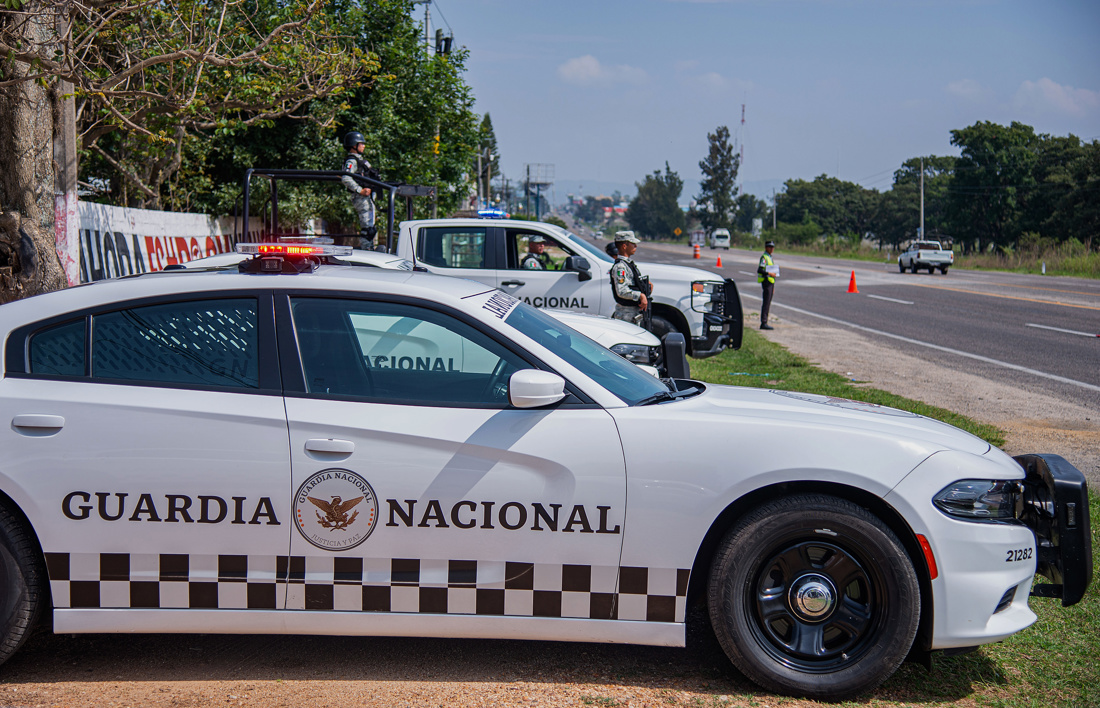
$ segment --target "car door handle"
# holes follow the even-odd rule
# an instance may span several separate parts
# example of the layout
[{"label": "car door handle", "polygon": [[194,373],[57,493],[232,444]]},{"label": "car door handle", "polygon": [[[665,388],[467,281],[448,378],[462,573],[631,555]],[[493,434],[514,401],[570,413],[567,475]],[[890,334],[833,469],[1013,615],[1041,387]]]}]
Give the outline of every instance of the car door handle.
[{"label": "car door handle", "polygon": [[505,285],[524,286],[526,281],[516,280],[507,280],[501,282],[501,285]]},{"label": "car door handle", "polygon": [[49,430],[54,431],[60,430],[65,425],[65,420],[62,416],[41,414],[21,414],[14,417],[12,421],[12,427],[17,430],[24,430],[29,433]]},{"label": "car door handle", "polygon": [[308,439],[305,444],[305,449],[312,452],[350,454],[354,453],[355,447],[354,442],[340,439]]}]

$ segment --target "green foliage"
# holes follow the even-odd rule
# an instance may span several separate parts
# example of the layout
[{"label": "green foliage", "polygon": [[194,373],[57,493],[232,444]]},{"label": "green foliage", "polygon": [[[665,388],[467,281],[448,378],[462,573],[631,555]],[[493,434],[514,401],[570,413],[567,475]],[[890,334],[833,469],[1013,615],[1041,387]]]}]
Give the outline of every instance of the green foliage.
[{"label": "green foliage", "polygon": [[798,179],[787,180],[786,191],[779,200],[777,215],[779,221],[792,223],[812,221],[820,226],[825,234],[838,234],[849,233],[864,234],[872,229],[874,217],[880,196],[877,191],[865,189],[859,185],[824,175],[820,175],[811,182]]},{"label": "green foliage", "polygon": [[1037,137],[1031,127],[1014,121],[1009,128],[983,121],[963,129],[951,131],[953,144],[961,148],[961,155],[955,166],[948,205],[948,217],[959,240],[974,241],[979,252],[987,245],[1003,246],[1014,243],[1023,230],[1025,201],[1036,184],[1036,168],[1038,164]]},{"label": "green foliage", "polygon": [[[916,238],[916,233],[920,223],[920,196],[921,158],[911,158],[903,163],[902,168],[894,173],[893,189],[881,194],[872,229],[879,243],[897,248]],[[947,196],[956,157],[926,156],[923,160],[924,178],[925,232],[928,238],[936,239],[949,233],[947,222]]]},{"label": "green foliage", "polygon": [[[468,192],[466,177],[478,143],[478,117],[471,111],[473,99],[461,75],[468,53],[456,50],[445,56],[429,56],[407,1],[383,3],[340,2],[330,8],[362,52],[372,50],[381,69],[373,81],[346,86],[335,98],[336,117],[327,124],[285,117],[257,126],[235,125],[224,131],[209,131],[187,151],[175,194],[177,207],[219,214],[231,213],[241,189],[240,180],[247,167],[340,170],[345,153],[341,137],[350,130],[362,131],[366,140],[365,157],[386,181],[436,186],[439,213],[448,214],[464,203]],[[356,222],[346,195],[339,186],[303,184],[280,187],[280,221],[318,217],[345,227]],[[428,198],[413,201],[416,216],[428,216],[432,207]],[[314,101],[308,110],[329,111],[333,106]],[[290,212],[283,209],[284,199],[293,205]],[[384,200],[378,199],[379,210],[385,210]]]},{"label": "green foliage", "polygon": [[710,233],[717,228],[731,229],[736,189],[736,183],[740,162],[740,154],[735,154],[730,141],[730,134],[727,126],[719,126],[714,133],[708,133],[708,156],[698,164],[704,176],[700,184],[700,193],[696,198],[696,206],[693,216],[698,219],[705,230]]},{"label": "green foliage", "polygon": [[632,229],[645,239],[662,239],[673,238],[678,227],[682,232],[686,224],[684,213],[679,207],[678,202],[684,184],[676,172],[671,171],[666,161],[664,175],[658,170],[651,175],[647,175],[643,183],[636,183],[637,195],[630,203],[626,211],[625,218]]},{"label": "green foliage", "polygon": [[734,202],[735,217],[733,223],[736,230],[745,233],[751,233],[753,219],[767,220],[769,209],[766,202],[750,194],[741,194]]},{"label": "green foliage", "polygon": [[550,215],[542,218],[541,220],[542,222],[552,224],[560,227],[564,229],[568,229],[566,222],[562,219],[554,215]]},{"label": "green foliage", "polygon": [[615,206],[612,198],[603,196],[599,197],[589,196],[585,196],[584,203],[576,208],[575,216],[578,220],[590,223],[600,223],[604,221],[604,209]]}]

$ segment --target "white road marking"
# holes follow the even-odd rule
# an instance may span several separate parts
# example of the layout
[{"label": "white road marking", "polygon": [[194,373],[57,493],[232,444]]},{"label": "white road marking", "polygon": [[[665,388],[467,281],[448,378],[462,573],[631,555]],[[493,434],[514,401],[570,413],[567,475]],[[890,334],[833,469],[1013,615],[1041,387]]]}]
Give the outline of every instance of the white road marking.
[{"label": "white road marking", "polygon": [[750,272],[744,271],[738,271],[739,273],[750,276],[757,275],[757,273]]},{"label": "white road marking", "polygon": [[913,305],[915,303],[912,301],[906,301],[883,296],[881,296],[870,294],[865,295],[870,298],[878,299],[897,303],[909,305]]},{"label": "white road marking", "polygon": [[[785,308],[809,316],[828,321],[855,329],[939,351],[995,365],[1090,390],[1100,392],[1100,386],[1079,381],[975,354],[958,350],[863,326],[857,324],[783,304],[773,302],[772,307]],[[746,294],[741,294],[742,298],[761,300],[762,298]]]},{"label": "white road marking", "polygon": [[1094,334],[1078,331],[1037,324],[1028,323],[1026,326],[1072,334],[1084,336],[1092,338],[1100,337],[1100,334]]}]

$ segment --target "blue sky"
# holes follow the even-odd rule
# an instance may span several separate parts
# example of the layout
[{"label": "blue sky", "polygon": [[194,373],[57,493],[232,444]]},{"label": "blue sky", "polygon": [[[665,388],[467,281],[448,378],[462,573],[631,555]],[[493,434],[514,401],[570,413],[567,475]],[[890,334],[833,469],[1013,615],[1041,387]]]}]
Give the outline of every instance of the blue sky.
[{"label": "blue sky", "polygon": [[[665,0],[433,0],[431,26],[454,32],[456,44],[470,49],[466,78],[476,98],[475,111],[491,113],[506,176],[519,177],[525,163],[553,163],[559,199],[588,181],[584,194],[619,184],[626,189],[667,163],[686,181],[685,200],[700,178],[698,163],[707,153],[707,133],[724,124],[744,147],[741,181],[759,196],[788,178],[810,179],[824,173],[885,191],[902,160],[923,154],[956,154],[949,131],[983,120],[1006,124],[1014,120],[1034,126],[1038,132],[1100,140],[1100,3],[1095,0],[740,0],[701,2]],[[742,103],[746,104],[746,125],[740,125]]]}]

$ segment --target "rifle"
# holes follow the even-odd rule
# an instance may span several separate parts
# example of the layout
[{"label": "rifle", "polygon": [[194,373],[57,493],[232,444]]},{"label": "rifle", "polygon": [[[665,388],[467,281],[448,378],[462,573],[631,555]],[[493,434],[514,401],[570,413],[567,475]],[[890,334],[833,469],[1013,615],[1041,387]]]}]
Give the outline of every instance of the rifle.
[{"label": "rifle", "polygon": [[639,289],[644,293],[648,300],[646,309],[642,311],[642,322],[641,326],[648,331],[652,331],[651,329],[653,305],[651,298],[652,287],[648,276],[642,276],[639,285]]}]

